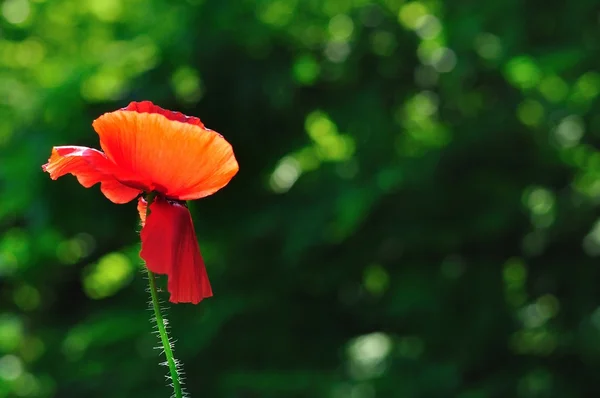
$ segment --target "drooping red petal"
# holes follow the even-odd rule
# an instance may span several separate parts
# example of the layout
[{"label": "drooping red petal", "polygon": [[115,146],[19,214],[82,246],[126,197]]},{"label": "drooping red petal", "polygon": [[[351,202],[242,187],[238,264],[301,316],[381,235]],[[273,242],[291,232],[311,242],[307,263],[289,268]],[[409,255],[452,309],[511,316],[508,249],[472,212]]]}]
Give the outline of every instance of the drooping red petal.
[{"label": "drooping red petal", "polygon": [[191,216],[187,208],[181,204],[169,202],[158,195],[150,206],[150,213],[145,217],[146,204],[144,200],[140,198],[138,208],[143,225],[141,236],[142,242],[140,256],[144,259],[149,270],[158,274],[166,274],[168,278],[168,288],[170,295],[170,301],[174,303],[187,302],[197,304],[204,298],[212,297],[212,291],[196,237]]},{"label": "drooping red petal", "polygon": [[75,176],[81,185],[88,188],[99,182],[101,183],[101,190],[108,199],[115,203],[125,203],[134,199],[141,191],[127,186],[116,180],[115,173],[118,173],[118,168],[100,151],[86,147],[72,146],[53,147],[50,159],[41,167],[44,171],[49,173],[51,178],[55,180],[66,174],[71,174]]}]

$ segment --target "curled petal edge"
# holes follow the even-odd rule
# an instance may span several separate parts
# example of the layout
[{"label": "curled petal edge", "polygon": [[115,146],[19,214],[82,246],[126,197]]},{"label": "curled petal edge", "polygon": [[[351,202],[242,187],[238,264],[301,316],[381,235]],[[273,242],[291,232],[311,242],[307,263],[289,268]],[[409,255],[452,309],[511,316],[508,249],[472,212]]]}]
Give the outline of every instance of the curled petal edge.
[{"label": "curled petal edge", "polygon": [[127,186],[120,182],[115,176],[118,171],[117,167],[100,151],[91,148],[76,146],[59,146],[52,149],[51,155],[47,163],[42,166],[42,170],[49,173],[51,179],[55,180],[66,174],[70,174],[74,175],[82,186],[88,188],[98,183],[101,183],[101,192],[111,201],[118,204],[126,203],[132,200],[142,192],[141,190]]}]

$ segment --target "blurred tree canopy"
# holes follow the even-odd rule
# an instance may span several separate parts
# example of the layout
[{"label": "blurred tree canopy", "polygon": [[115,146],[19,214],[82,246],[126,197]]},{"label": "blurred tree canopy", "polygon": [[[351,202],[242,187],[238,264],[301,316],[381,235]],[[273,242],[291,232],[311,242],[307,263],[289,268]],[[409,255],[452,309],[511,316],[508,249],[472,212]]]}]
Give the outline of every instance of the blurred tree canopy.
[{"label": "blurred tree canopy", "polygon": [[241,170],[228,186],[213,196],[194,203],[191,210],[216,296],[197,305],[170,306],[168,315],[191,397],[241,398],[267,397],[401,398],[590,397],[600,394],[595,378],[600,368],[600,221],[599,3],[593,0],[570,1],[310,0],[213,1],[205,0],[3,0],[0,13],[0,397],[167,397],[169,393],[152,333],[139,251],[139,223],[134,203],[116,206],[103,197],[98,188],[84,189],[71,176],[52,182],[41,170],[53,145],[99,146],[90,123],[101,114],[143,99],[198,117],[233,143]]}]

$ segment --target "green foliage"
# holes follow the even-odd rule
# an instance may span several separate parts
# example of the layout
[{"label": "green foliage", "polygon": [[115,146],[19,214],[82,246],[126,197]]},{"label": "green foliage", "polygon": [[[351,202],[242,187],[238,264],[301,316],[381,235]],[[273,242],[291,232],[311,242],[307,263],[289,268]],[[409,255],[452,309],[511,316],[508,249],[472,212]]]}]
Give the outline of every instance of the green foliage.
[{"label": "green foliage", "polygon": [[90,123],[99,115],[142,99],[198,117],[233,143],[241,169],[228,187],[190,207],[216,296],[197,305],[170,306],[169,318],[178,358],[183,361],[191,397],[526,398],[599,396],[595,378],[600,360],[600,222],[597,217],[600,194],[600,139],[597,1],[564,2],[400,0],[272,0],[225,2],[201,0],[5,0],[0,6],[0,397],[167,397],[169,393],[148,318],[146,284],[137,255],[139,223],[135,203],[117,206],[105,199],[96,187],[84,189],[70,176],[53,182],[41,170],[53,145],[99,145]]}]

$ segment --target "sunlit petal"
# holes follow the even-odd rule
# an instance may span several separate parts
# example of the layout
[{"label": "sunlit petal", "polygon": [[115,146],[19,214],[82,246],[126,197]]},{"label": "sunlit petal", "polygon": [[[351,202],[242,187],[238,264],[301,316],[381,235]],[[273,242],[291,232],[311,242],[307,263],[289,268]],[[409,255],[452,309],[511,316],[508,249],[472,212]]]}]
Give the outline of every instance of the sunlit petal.
[{"label": "sunlit petal", "polygon": [[81,185],[87,188],[91,187],[97,183],[101,183],[101,190],[108,199],[115,203],[125,203],[134,199],[141,191],[130,187],[123,184],[116,179],[114,174],[117,170],[114,164],[101,152],[97,150],[85,147],[73,146],[62,146],[53,148],[50,159],[47,164],[43,165],[42,169],[50,174],[50,177],[54,180],[66,174],[71,174],[75,176]]},{"label": "sunlit petal", "polygon": [[181,114],[164,110],[159,113],[150,113],[154,108],[149,105],[135,105],[143,111],[133,110],[121,110],[105,114],[94,121],[93,125],[100,137],[101,146],[109,159],[138,180],[149,190],[156,190],[167,197],[185,200],[196,199],[210,195],[225,186],[238,171],[238,165],[231,146],[220,134],[205,128],[199,119],[186,117]]}]

